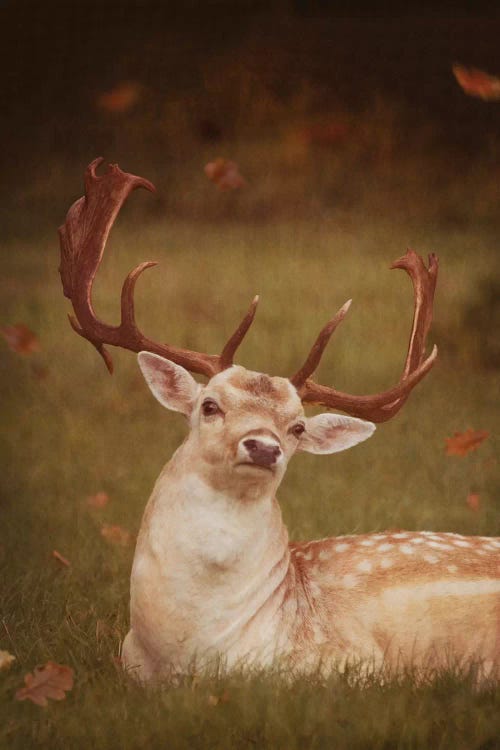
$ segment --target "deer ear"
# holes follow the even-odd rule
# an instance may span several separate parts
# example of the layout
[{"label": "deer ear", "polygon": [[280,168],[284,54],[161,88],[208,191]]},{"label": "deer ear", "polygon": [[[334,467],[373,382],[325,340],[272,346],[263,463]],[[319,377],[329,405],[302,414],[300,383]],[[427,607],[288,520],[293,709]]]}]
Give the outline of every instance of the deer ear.
[{"label": "deer ear", "polygon": [[328,454],[341,451],[351,447],[369,438],[373,433],[376,427],[373,423],[356,418],[330,413],[323,413],[306,420],[304,433],[301,435],[298,450],[319,454]]},{"label": "deer ear", "polygon": [[158,355],[143,351],[138,354],[138,362],[143,375],[152,393],[161,404],[168,409],[179,412],[187,416],[190,415],[202,386],[196,382],[189,372],[182,367]]}]

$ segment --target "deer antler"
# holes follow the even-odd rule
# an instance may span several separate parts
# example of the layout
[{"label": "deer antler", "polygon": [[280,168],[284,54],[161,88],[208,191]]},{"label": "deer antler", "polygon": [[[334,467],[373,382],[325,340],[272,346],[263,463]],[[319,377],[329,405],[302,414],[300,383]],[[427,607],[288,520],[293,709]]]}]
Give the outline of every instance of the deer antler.
[{"label": "deer antler", "polygon": [[104,359],[109,371],[113,370],[112,360],[104,345],[118,346],[135,352],[148,351],[164,356],[191,371],[210,377],[231,365],[236,351],[252,322],[256,311],[258,296],[254,299],[246,315],[225,346],[221,355],[210,355],[155,342],[144,336],[136,325],[134,310],[134,290],[137,280],[145,269],[155,266],[157,262],[144,262],[131,271],[124,282],[121,295],[121,323],[116,327],[104,323],[96,317],[91,300],[92,285],[102,258],[107,238],[120,209],[134,188],[142,187],[154,193],[152,183],[140,177],[123,172],[117,165],[109,165],[108,170],[101,176],[96,175],[96,169],[105,160],[98,158],[89,165],[85,174],[85,196],[76,201],[69,210],[64,224],[59,230],[61,250],[60,273],[65,294],[72,302],[76,318],[69,315],[70,322],[75,331],[92,343]]},{"label": "deer antler", "polygon": [[343,319],[350,305],[350,301],[343,306],[336,315],[321,331],[305,363],[291,379],[304,403],[316,403],[343,411],[355,416],[378,422],[386,421],[395,415],[406,401],[411,391],[432,367],[437,357],[437,350],[435,346],[430,355],[424,359],[426,339],[432,318],[432,308],[438,269],[438,259],[433,253],[429,257],[429,268],[426,267],[421,257],[412,250],[408,250],[405,256],[395,261],[390,268],[403,268],[410,276],[413,284],[415,307],[409,346],[404,369],[398,384],[390,390],[370,396],[353,396],[313,382],[310,377],[318,366],[323,352],[334,330]]}]

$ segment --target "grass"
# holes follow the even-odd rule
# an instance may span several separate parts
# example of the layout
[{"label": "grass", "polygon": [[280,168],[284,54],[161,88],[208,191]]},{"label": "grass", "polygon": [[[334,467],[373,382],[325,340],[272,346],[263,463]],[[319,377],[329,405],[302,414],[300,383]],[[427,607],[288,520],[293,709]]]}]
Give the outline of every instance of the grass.
[{"label": "grass", "polygon": [[[110,544],[100,534],[101,523],[120,524],[135,534],[153,481],[185,432],[181,418],[162,412],[147,390],[131,353],[113,352],[117,374],[111,379],[93,349],[69,329],[57,272],[57,243],[53,233],[31,242],[11,241],[5,248],[2,323],[24,322],[40,336],[41,352],[25,357],[1,347],[0,378],[3,402],[0,568],[0,647],[16,655],[14,666],[0,676],[0,747],[25,748],[296,748],[441,748],[491,750],[500,746],[499,693],[493,685],[474,691],[469,674],[441,674],[434,684],[416,685],[411,678],[363,687],[353,677],[334,675],[329,680],[301,679],[289,686],[275,674],[209,676],[175,688],[140,689],[123,677],[115,661],[128,621],[128,583],[133,549]],[[410,244],[421,252],[436,251],[442,260],[432,338],[442,348],[438,366],[417,389],[399,416],[354,450],[332,457],[297,455],[278,494],[293,539],[395,528],[446,530],[469,534],[500,534],[495,449],[495,407],[498,395],[497,373],[480,366],[475,338],[468,329],[464,314],[493,265],[494,233],[489,227],[450,230],[449,226],[372,219],[365,223],[353,211],[349,222],[197,223],[154,221],[118,222],[96,284],[95,304],[104,320],[117,320],[120,281],[134,264],[154,257],[162,264],[140,280],[136,297],[140,325],[154,338],[216,352],[255,293],[261,293],[261,309],[238,358],[241,364],[275,374],[289,374],[298,366],[323,322],[349,297],[354,296],[354,307],[331,343],[319,377],[351,392],[370,392],[390,385],[399,376],[411,320],[411,285],[400,271],[388,273],[386,266]],[[75,669],[75,687],[66,700],[43,709],[12,698],[25,673],[49,659]],[[470,426],[492,433],[478,451],[463,458],[445,456],[443,439]],[[108,492],[111,502],[101,510],[89,510],[84,498],[99,491]],[[475,513],[465,503],[469,491],[480,494],[481,508]],[[55,548],[72,562],[67,569],[50,556]]]}]

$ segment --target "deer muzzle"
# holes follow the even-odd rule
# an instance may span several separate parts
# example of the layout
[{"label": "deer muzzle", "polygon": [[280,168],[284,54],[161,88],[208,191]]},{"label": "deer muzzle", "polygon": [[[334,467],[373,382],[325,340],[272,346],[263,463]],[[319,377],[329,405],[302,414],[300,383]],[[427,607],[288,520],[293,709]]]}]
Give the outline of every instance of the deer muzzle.
[{"label": "deer muzzle", "polygon": [[282,458],[282,451],[276,439],[266,436],[260,435],[255,437],[245,436],[240,442],[238,448],[238,460],[237,465],[253,465],[259,467],[270,469],[275,468],[278,463]]}]

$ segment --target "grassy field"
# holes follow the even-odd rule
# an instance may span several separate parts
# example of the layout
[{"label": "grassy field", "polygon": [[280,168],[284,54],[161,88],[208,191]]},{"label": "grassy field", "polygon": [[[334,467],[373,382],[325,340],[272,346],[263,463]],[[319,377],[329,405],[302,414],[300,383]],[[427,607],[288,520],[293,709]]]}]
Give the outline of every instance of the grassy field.
[{"label": "grassy field", "polygon": [[[275,675],[209,676],[174,689],[141,690],[122,675],[116,659],[128,622],[128,585],[133,547],[113,544],[99,533],[103,524],[118,524],[135,535],[152,483],[185,432],[182,418],[165,412],[150,395],[129,352],[114,353],[116,374],[110,378],[94,349],[72,332],[65,318],[70,304],[63,298],[57,273],[58,253],[54,232],[29,241],[13,240],[5,245],[1,286],[2,324],[25,323],[39,336],[41,351],[26,356],[1,347],[2,436],[2,488],[0,554],[0,646],[17,657],[9,671],[0,673],[0,747],[11,748],[253,748],[387,748],[489,750],[500,747],[500,693],[492,686],[475,692],[467,675],[441,674],[435,684],[416,686],[411,679],[361,688],[354,677],[334,676],[327,682],[301,679],[289,687]],[[294,459],[279,494],[292,539],[396,528],[446,530],[469,534],[500,534],[495,418],[498,395],[498,373],[488,365],[488,310],[482,330],[475,328],[483,286],[491,276],[497,235],[492,224],[462,225],[369,217],[353,210],[342,219],[275,223],[185,222],[137,218],[133,223],[125,210],[112,239],[96,285],[95,305],[102,318],[117,320],[120,282],[140,260],[157,259],[161,265],[140,280],[136,296],[140,326],[154,338],[213,352],[218,350],[255,293],[261,294],[261,309],[238,358],[242,365],[276,374],[290,374],[300,363],[322,323],[349,297],[355,298],[351,312],[331,344],[318,376],[351,392],[371,392],[395,383],[403,362],[412,313],[411,285],[403,273],[386,269],[410,245],[423,254],[435,250],[441,259],[432,341],[440,346],[440,361],[395,420],[380,427],[372,439],[349,452],[331,457],[300,455]],[[50,659],[75,669],[75,687],[65,700],[45,709],[13,699],[25,673]],[[490,431],[490,436],[477,451],[462,458],[445,456],[445,438],[470,427]],[[85,498],[103,490],[110,502],[100,510],[89,508]],[[465,502],[469,493],[480,494],[480,510],[473,511]],[[51,557],[54,548],[72,563],[67,568]]]}]

